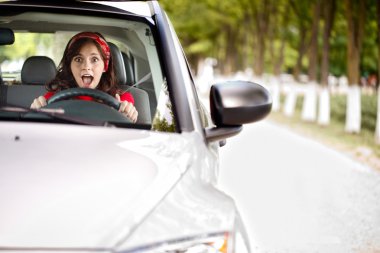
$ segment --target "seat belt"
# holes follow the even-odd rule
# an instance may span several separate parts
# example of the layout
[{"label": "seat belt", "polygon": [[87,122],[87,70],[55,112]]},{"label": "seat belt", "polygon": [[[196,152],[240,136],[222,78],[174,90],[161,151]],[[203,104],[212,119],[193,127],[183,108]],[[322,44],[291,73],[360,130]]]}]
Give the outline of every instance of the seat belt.
[{"label": "seat belt", "polygon": [[141,84],[149,79],[152,75],[152,73],[150,72],[143,77],[137,82],[130,87],[137,87]]}]

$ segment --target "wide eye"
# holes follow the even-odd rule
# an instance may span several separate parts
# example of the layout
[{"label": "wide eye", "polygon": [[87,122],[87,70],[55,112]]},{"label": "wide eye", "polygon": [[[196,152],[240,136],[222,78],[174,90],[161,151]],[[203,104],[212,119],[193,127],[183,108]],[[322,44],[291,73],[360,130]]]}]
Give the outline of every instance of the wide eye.
[{"label": "wide eye", "polygon": [[79,63],[83,61],[83,59],[81,57],[77,56],[73,58],[74,63],[75,62],[78,62]]},{"label": "wide eye", "polygon": [[97,57],[93,57],[92,60],[92,62],[99,62],[101,60]]}]

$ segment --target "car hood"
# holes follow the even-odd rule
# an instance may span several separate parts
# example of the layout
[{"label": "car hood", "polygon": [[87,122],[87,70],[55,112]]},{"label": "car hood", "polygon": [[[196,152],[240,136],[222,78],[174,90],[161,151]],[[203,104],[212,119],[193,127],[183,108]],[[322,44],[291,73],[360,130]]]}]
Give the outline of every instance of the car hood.
[{"label": "car hood", "polygon": [[0,248],[46,248],[89,249],[98,248],[109,249],[126,238],[165,196],[176,183],[191,161],[186,148],[188,141],[180,134],[156,133],[144,130],[123,129],[51,124],[17,124],[9,122],[0,124],[0,199],[1,203],[0,214]]}]

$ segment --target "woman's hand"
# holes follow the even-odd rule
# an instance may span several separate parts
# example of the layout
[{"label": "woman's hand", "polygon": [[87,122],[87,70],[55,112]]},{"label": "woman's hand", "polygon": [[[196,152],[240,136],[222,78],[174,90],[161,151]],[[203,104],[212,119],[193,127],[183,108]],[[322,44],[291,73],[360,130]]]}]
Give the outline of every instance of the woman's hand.
[{"label": "woman's hand", "polygon": [[120,106],[119,111],[120,112],[125,116],[130,119],[133,123],[136,123],[138,115],[138,113],[136,109],[133,104],[128,102],[129,101],[122,101],[120,100],[120,96],[121,95],[117,94],[115,96],[118,101],[120,102]]},{"label": "woman's hand", "polygon": [[47,105],[47,102],[44,96],[39,96],[37,99],[36,97],[30,107],[32,109],[38,109],[42,107]]}]

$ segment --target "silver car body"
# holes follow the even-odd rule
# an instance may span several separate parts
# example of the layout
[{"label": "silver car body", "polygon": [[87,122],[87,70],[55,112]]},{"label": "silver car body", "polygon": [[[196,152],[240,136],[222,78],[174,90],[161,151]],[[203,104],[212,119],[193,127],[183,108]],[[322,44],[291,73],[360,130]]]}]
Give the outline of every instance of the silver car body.
[{"label": "silver car body", "polygon": [[[8,22],[5,14],[0,20],[0,28],[7,28],[10,23],[14,30],[18,25],[17,20],[33,20],[33,29],[38,30],[40,23],[49,26],[49,21],[54,20],[51,29],[60,28],[69,30],[71,25],[81,29],[89,25],[97,26],[104,32],[113,25],[124,30],[121,15],[127,15],[133,19],[145,19],[146,23],[125,22],[126,33],[133,29],[137,37],[128,41],[132,48],[139,49],[140,43],[135,43],[139,38],[146,47],[146,52],[136,50],[136,58],[147,58],[154,85],[153,93],[157,98],[157,111],[161,113],[161,117],[168,117],[169,113],[165,112],[168,100],[162,87],[168,84],[173,112],[176,124],[176,132],[156,131],[148,126],[137,128],[130,126],[120,128],[110,124],[95,126],[39,121],[6,118],[0,122],[0,252],[224,252],[250,252],[249,243],[244,227],[233,199],[218,188],[219,146],[227,138],[241,132],[241,125],[261,119],[270,111],[271,101],[264,88],[246,83],[223,84],[212,88],[210,97],[211,115],[204,108],[198,97],[189,67],[177,37],[165,13],[156,1],[94,2],[97,9],[92,10],[91,2],[69,1],[61,4],[18,1],[0,2],[0,8],[18,8],[28,10]],[[115,9],[104,9],[111,17],[89,18],[85,15],[80,16],[79,12],[94,16],[102,11],[101,5]],[[0,108],[6,112],[22,111],[27,109],[6,106]],[[147,26],[151,26],[156,38],[155,43],[143,36],[150,36]],[[70,18],[71,10],[75,11],[77,22]],[[46,8],[55,9],[59,14],[47,13]],[[111,29],[109,34],[117,37],[118,33]]]}]

